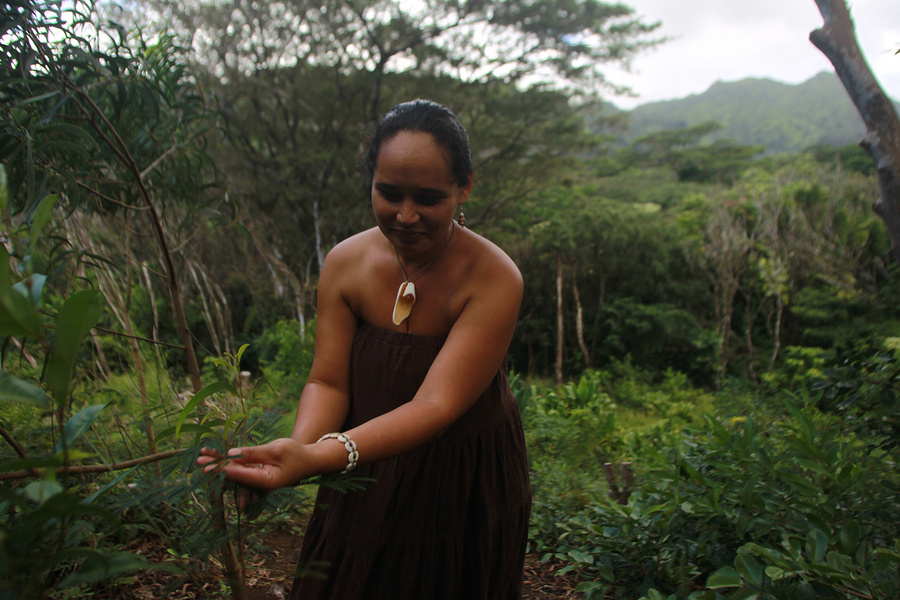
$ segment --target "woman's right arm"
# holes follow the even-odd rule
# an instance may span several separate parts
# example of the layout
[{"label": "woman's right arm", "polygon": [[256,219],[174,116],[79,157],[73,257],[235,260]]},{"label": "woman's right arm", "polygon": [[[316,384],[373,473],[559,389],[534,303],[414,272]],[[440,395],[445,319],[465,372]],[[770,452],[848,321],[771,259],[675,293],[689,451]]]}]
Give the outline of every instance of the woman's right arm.
[{"label": "woman's right arm", "polygon": [[230,449],[226,455],[229,461],[219,465],[220,456],[215,451],[203,449],[197,464],[207,470],[219,468],[224,471],[228,479],[263,490],[272,490],[295,483],[313,475],[339,471],[347,464],[347,452],[338,444],[315,444],[322,435],[340,430],[349,412],[349,365],[353,340],[357,327],[357,318],[347,303],[343,291],[344,282],[352,280],[359,261],[353,255],[354,242],[337,245],[326,257],[318,285],[315,353],[310,375],[299,400],[296,420],[292,435],[260,446]]},{"label": "woman's right arm", "polygon": [[339,430],[347,417],[349,406],[349,379],[350,357],[353,340],[358,325],[356,315],[352,312],[344,297],[341,281],[353,267],[348,260],[349,247],[337,247],[326,256],[318,284],[317,299],[317,313],[314,358],[309,377],[299,400],[297,415],[291,438],[305,444],[315,443],[322,435]]}]

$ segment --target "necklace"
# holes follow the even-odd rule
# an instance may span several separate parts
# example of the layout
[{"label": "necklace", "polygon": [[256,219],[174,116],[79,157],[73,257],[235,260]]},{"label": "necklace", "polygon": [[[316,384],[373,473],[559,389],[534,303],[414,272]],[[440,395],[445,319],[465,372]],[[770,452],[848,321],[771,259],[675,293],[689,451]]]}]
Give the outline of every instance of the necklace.
[{"label": "necklace", "polygon": [[450,238],[441,250],[423,266],[411,276],[407,276],[406,272],[395,246],[391,245],[397,259],[404,281],[399,287],[393,311],[392,320],[395,325],[400,325],[404,320],[408,318],[415,303],[416,299],[416,294],[415,285],[412,280],[421,274],[435,262],[447,249],[452,241],[455,231],[455,227],[451,221],[451,234]]}]

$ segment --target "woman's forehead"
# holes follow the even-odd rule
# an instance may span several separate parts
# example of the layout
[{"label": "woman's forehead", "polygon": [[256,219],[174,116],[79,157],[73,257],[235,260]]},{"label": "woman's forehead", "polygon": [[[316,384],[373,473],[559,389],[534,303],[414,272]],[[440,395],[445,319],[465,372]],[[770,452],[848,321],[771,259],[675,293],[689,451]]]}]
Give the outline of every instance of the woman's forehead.
[{"label": "woman's forehead", "polygon": [[417,131],[403,131],[388,139],[383,142],[379,151],[376,166],[376,179],[386,176],[411,175],[417,175],[417,179],[421,178],[447,180],[453,179],[450,161],[446,151],[431,134]]}]

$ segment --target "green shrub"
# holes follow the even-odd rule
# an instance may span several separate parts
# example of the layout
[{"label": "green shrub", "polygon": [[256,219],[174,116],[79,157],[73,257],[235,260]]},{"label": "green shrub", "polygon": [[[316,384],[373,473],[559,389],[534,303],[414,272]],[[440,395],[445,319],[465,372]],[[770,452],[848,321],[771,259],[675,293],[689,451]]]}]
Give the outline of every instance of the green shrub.
[{"label": "green shrub", "polygon": [[[567,553],[578,549],[559,550],[559,539],[567,533],[561,525],[573,515],[581,515],[590,507],[602,503],[608,491],[604,464],[628,461],[642,452],[642,445],[699,418],[699,412],[712,405],[712,397],[691,387],[685,375],[669,371],[655,384],[650,375],[622,362],[615,371],[586,371],[578,381],[556,387],[535,385],[525,386],[518,377],[512,377],[514,391],[524,407],[523,416],[532,473],[534,496],[531,529],[531,549],[548,558],[552,556],[566,560],[573,559]],[[629,428],[622,427],[620,416],[628,421]]]},{"label": "green shrub", "polygon": [[895,520],[900,511],[900,481],[896,453],[886,450],[884,438],[859,436],[839,417],[819,411],[813,402],[782,402],[761,410],[774,412],[778,418],[764,419],[766,426],[760,429],[754,416],[723,421],[709,416],[704,425],[688,429],[680,436],[669,435],[665,445],[645,449],[640,459],[640,484],[626,506],[603,501],[566,520],[557,555],[568,557],[588,580],[582,588],[591,597],[601,597],[607,587],[616,598],[720,598],[727,590],[729,598],[817,598],[896,597],[900,590],[900,525]]},{"label": "green shrub", "polygon": [[260,336],[258,341],[260,356],[260,363],[264,376],[277,396],[276,405],[291,410],[296,409],[296,403],[306,383],[313,360],[315,337],[315,321],[308,323],[304,328],[295,320],[281,320],[273,327],[265,330]]}]

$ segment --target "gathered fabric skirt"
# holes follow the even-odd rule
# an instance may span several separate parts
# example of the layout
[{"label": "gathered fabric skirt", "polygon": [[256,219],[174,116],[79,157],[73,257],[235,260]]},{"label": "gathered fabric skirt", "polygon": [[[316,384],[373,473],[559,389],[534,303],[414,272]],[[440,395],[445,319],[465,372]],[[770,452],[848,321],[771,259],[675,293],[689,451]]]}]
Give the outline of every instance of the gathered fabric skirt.
[{"label": "gathered fabric skirt", "polygon": [[[511,600],[521,598],[523,568],[531,504],[531,494],[521,418],[503,368],[470,410],[436,440],[396,457],[358,468],[346,477],[371,478],[364,490],[342,492],[322,485],[301,548],[297,574],[291,593],[291,600]],[[444,338],[389,331],[361,323],[355,338],[351,363],[351,404],[344,430],[357,426],[412,399],[443,344]]]}]

